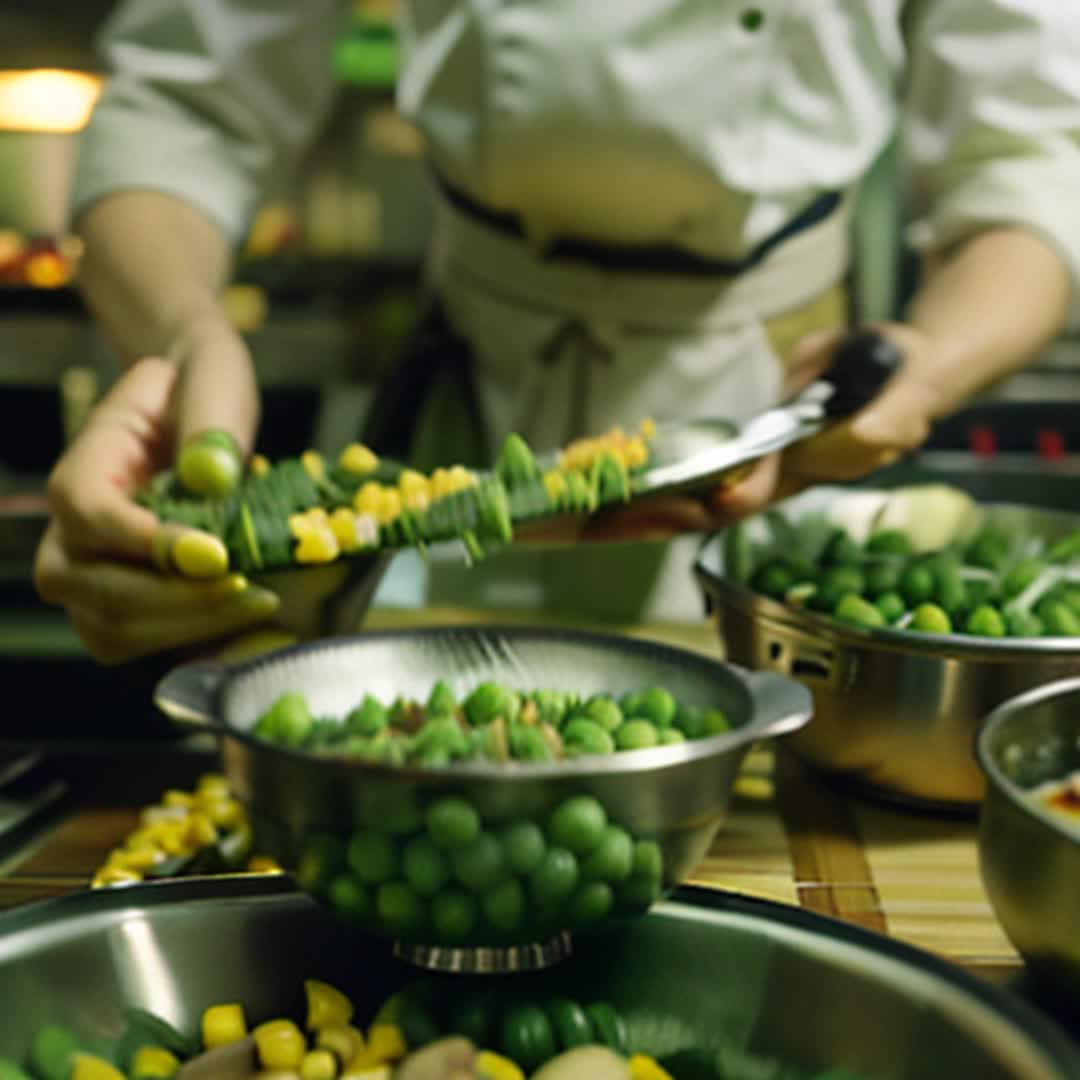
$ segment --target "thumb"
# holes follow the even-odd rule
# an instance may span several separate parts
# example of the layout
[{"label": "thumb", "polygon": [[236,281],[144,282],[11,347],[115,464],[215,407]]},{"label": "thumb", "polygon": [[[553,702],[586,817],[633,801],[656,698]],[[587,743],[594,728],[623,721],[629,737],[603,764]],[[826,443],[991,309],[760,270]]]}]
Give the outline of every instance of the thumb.
[{"label": "thumb", "polygon": [[200,333],[182,347],[177,357],[181,373],[177,387],[176,416],[178,447],[182,447],[206,431],[224,431],[234,439],[243,459],[252,452],[259,416],[259,393],[253,362],[244,342],[231,326],[224,324],[212,331]]}]

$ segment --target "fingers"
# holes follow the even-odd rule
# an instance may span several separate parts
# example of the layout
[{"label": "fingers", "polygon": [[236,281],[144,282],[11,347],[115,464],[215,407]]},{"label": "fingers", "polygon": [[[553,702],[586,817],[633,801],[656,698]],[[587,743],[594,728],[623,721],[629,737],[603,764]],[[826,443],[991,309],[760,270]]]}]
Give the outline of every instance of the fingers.
[{"label": "fingers", "polygon": [[177,394],[178,445],[183,446],[196,436],[211,430],[225,431],[235,439],[243,458],[251,453],[259,416],[259,394],[253,363],[246,347],[238,336],[230,328],[215,330],[210,337],[200,337],[181,351],[180,361],[182,375]]},{"label": "fingers", "polygon": [[686,532],[704,532],[714,527],[715,520],[709,509],[696,499],[669,496],[644,499],[625,509],[607,509],[587,523],[582,538],[594,542],[661,541]]}]

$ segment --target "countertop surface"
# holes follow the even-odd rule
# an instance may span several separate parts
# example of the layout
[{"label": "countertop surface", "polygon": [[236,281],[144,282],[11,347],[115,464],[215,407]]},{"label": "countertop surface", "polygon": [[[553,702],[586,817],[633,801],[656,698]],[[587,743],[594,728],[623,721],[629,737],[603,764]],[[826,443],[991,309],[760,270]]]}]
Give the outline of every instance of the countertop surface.
[{"label": "countertop surface", "polygon": [[[1030,995],[1020,960],[997,923],[978,874],[975,818],[933,816],[874,804],[847,795],[805,767],[782,747],[754,749],[739,776],[730,815],[691,882],[785,903],[849,921],[931,951],[990,981]],[[148,746],[128,746],[92,756],[49,754],[43,763],[70,791],[48,822],[17,847],[0,856],[0,909],[83,888],[110,851],[134,828],[141,808],[157,801],[167,787],[191,788],[201,774],[217,769],[213,748],[197,742],[161,740]],[[658,639],[720,657],[721,651],[714,627],[704,622],[699,626],[640,626],[619,628],[630,635]],[[368,629],[407,625],[420,621],[416,612],[384,611],[369,615]],[[484,616],[462,611],[427,611],[423,623],[476,622]],[[537,621],[534,615],[501,615],[499,622]]]}]

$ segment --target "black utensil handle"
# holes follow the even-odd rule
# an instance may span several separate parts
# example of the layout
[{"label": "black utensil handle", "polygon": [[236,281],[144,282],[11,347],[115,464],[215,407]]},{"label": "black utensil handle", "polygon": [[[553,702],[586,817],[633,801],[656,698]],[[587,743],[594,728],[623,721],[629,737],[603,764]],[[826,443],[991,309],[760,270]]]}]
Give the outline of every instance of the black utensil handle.
[{"label": "black utensil handle", "polygon": [[851,416],[876,398],[903,364],[903,355],[899,347],[875,330],[859,329],[847,336],[836,349],[832,363],[821,379],[833,387],[833,392],[824,405],[825,415],[832,420]]}]

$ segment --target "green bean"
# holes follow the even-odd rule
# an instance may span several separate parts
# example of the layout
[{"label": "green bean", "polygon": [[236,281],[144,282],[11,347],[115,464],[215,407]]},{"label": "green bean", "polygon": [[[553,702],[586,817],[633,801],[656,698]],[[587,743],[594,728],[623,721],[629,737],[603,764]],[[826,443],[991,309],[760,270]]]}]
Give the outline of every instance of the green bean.
[{"label": "green bean", "polygon": [[1080,556],[1080,529],[1073,532],[1052,544],[1047,552],[1047,558],[1052,562],[1064,562]]},{"label": "green bean", "polygon": [[1047,562],[1041,558],[1028,557],[1014,564],[1003,576],[1001,580],[1001,593],[1004,599],[1008,600],[1018,596],[1026,590],[1047,568]]},{"label": "green bean", "polygon": [[748,584],[753,574],[755,558],[753,544],[744,523],[736,523],[724,530],[722,542],[724,576],[740,584]]}]

